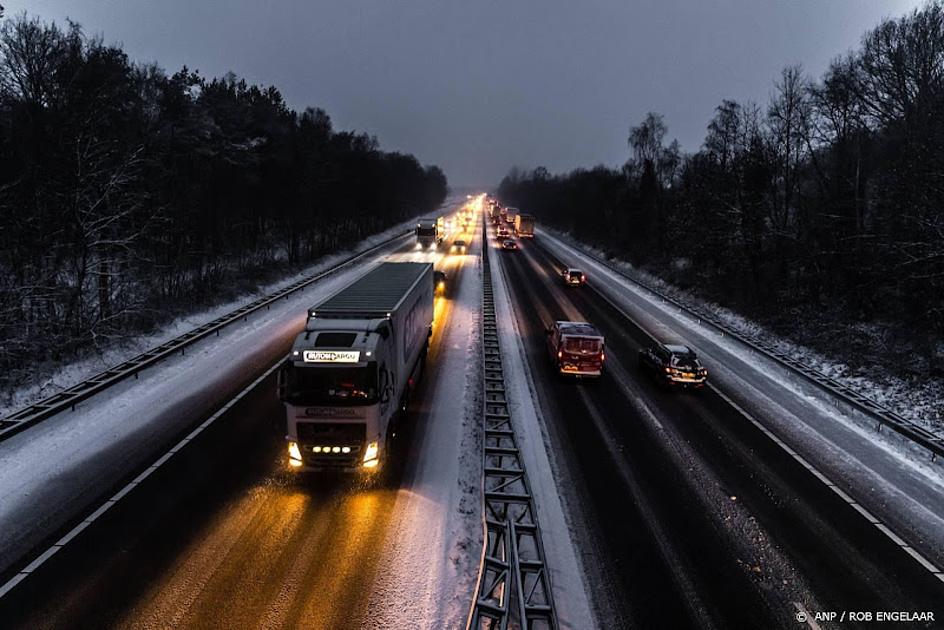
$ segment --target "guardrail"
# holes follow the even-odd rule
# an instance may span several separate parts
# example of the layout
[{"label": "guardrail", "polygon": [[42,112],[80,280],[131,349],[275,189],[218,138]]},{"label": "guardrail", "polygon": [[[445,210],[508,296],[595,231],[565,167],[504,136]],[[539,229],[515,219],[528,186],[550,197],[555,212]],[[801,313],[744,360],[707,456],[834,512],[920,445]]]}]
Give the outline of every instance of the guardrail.
[{"label": "guardrail", "polygon": [[578,244],[560,235],[560,239],[579,249],[581,253],[659,298],[665,303],[669,303],[698,321],[706,323],[725,335],[730,337],[833,395],[843,402],[860,411],[879,422],[878,429],[885,425],[930,452],[932,461],[944,456],[944,437],[929,430],[902,416],[881,403],[779,350],[757,337],[746,335],[732,329],[714,314],[685,303],[628,274],[603,257],[581,250]]},{"label": "guardrail", "polygon": [[246,320],[249,315],[264,308],[269,309],[272,304],[368,256],[398,240],[414,233],[410,230],[387,239],[363,251],[346,258],[328,269],[297,281],[273,293],[246,304],[225,315],[221,316],[167,342],[140,354],[122,363],[40,401],[20,409],[0,420],[0,442],[41,421],[68,409],[74,411],[77,404],[132,376],[136,378],[141,371],[177,352],[184,353],[187,347],[213,334],[219,335],[220,330],[239,319]]},{"label": "guardrail", "polygon": [[504,630],[509,627],[558,629],[558,625],[537,517],[524,466],[517,444],[506,397],[504,379],[488,253],[487,222],[483,230],[483,275],[482,338],[484,397],[482,418],[484,433],[483,464],[483,497],[484,543],[475,597],[467,624],[469,630]]}]

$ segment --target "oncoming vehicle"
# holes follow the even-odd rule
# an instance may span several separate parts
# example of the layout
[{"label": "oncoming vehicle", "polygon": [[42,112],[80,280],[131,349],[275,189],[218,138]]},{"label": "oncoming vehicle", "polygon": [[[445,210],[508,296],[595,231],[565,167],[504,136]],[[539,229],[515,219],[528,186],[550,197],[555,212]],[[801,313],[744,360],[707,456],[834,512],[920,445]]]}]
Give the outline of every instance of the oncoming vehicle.
[{"label": "oncoming vehicle", "polygon": [[464,254],[467,248],[467,244],[465,240],[461,239],[456,239],[453,243],[451,250],[452,252]]},{"label": "oncoming vehicle", "polygon": [[557,321],[546,330],[547,346],[552,364],[561,375],[580,377],[598,377],[602,375],[605,360],[604,343],[604,336],[591,324],[584,322]]},{"label": "oncoming vehicle", "polygon": [[562,272],[562,278],[566,286],[583,286],[586,282],[586,275],[581,270],[574,268],[565,268]]},{"label": "oncoming vehicle", "polygon": [[434,248],[439,240],[437,220],[432,218],[423,218],[418,221],[415,231],[417,245],[417,249]]},{"label": "oncoming vehicle", "polygon": [[292,470],[322,470],[375,471],[389,456],[391,444],[421,372],[428,349],[434,311],[433,266],[428,263],[399,263],[385,262],[337,293],[310,309],[304,331],[296,337],[291,353],[278,372],[278,392],[286,413],[286,439],[288,443],[288,463]]},{"label": "oncoming vehicle", "polygon": [[514,251],[518,249],[518,245],[516,241],[510,239],[506,239],[501,243],[501,248],[506,251]]},{"label": "oncoming vehicle", "polygon": [[695,352],[689,347],[682,345],[674,345],[660,344],[655,347],[641,349],[638,358],[640,368],[651,375],[660,383],[671,386],[688,387],[699,389],[703,388],[707,381],[708,371],[700,363]]}]

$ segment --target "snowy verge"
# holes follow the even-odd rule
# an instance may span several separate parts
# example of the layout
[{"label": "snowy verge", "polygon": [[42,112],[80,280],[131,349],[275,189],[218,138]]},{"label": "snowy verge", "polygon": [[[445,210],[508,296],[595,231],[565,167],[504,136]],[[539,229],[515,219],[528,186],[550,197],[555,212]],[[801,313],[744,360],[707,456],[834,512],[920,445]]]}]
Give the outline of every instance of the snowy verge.
[{"label": "snowy verge", "polygon": [[[610,256],[600,248],[581,242],[568,233],[545,227],[542,231],[589,255],[600,258],[630,277],[671,297],[695,311],[710,314],[723,322],[725,326],[744,337],[762,340],[765,345],[856,391],[920,426],[944,437],[944,379],[905,377],[879,365],[870,365],[867,376],[850,364],[825,355],[821,352],[786,339],[761,325],[719,304],[705,300],[623,260]],[[865,334],[870,334],[866,327],[856,325]]]},{"label": "snowy verge", "polygon": [[492,266],[492,279],[508,406],[534,500],[556,609],[561,628],[570,629],[600,627],[593,616],[585,577],[565,514],[561,499],[562,490],[558,488],[551,463],[550,440],[539,417],[539,410],[533,400],[531,378],[522,341],[523,337],[518,327],[507,285],[501,270],[501,255]]}]

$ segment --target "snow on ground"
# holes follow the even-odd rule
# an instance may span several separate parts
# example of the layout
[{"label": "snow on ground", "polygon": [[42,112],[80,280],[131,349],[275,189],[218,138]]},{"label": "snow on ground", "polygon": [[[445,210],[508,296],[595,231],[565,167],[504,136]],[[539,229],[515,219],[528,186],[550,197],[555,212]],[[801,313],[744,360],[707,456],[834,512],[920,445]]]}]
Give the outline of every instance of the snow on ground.
[{"label": "snow on ground", "polygon": [[[944,436],[944,378],[906,378],[889,371],[880,372],[880,366],[871,365],[869,377],[858,373],[849,365],[826,356],[820,352],[792,342],[768,330],[760,324],[716,303],[704,300],[622,260],[608,257],[603,250],[577,241],[568,233],[563,233],[543,227],[543,231],[582,251],[607,260],[612,265],[637,280],[664,293],[698,311],[711,314],[719,318],[731,329],[746,337],[758,339],[779,351],[869,397],[899,414],[936,433]],[[865,325],[856,325],[863,336],[876,335],[875,329]]]},{"label": "snow on ground", "polygon": [[371,588],[366,620],[371,628],[413,628],[419,619],[428,628],[463,628],[469,613],[476,584],[483,541],[481,506],[481,407],[482,393],[479,336],[481,291],[480,236],[476,236],[468,255],[446,256],[440,266],[451,280],[462,274],[458,295],[454,293],[436,309],[437,322],[441,321],[443,337],[424,377],[429,385],[419,411],[423,420],[414,438],[417,443],[397,497],[383,550],[379,549],[384,565]]},{"label": "snow on ground", "polygon": [[[141,373],[139,380],[129,379],[77,405],[74,412],[63,412],[0,443],[0,572],[87,507],[121,479],[151,460],[159,449],[201,417],[205,417],[280,358],[304,323],[308,307],[343,287],[385,259],[392,246],[276,303],[270,310],[257,313],[188,348],[186,354],[167,359]],[[438,257],[434,253],[410,252],[394,254],[391,259],[432,260]],[[83,368],[98,371],[98,367],[69,367],[57,382],[80,380]],[[238,305],[232,304],[188,320],[191,325],[206,321]],[[171,338],[183,331],[187,324],[179,322],[155,340]],[[369,241],[374,242],[383,238],[380,234]],[[129,356],[117,354],[116,360]]]},{"label": "snow on ground", "polygon": [[257,291],[242,295],[232,300],[202,311],[182,316],[162,327],[160,331],[109,347],[100,352],[87,355],[57,369],[51,377],[12,392],[0,402],[0,418],[18,409],[54,394],[134,357],[149,349],[160,345],[206,323],[233,311],[244,304],[277,291],[290,284],[329,268],[345,258],[364,250],[409,228],[416,220],[410,220],[366,239],[358,244],[355,248],[321,258],[318,262],[297,273],[270,284],[259,287]]},{"label": "snow on ground", "polygon": [[585,629],[599,626],[593,617],[584,577],[586,573],[578,562],[578,555],[560,498],[563,492],[557,485],[553,472],[550,440],[539,417],[540,411],[534,403],[525,353],[508,289],[500,269],[501,253],[497,249],[492,252],[492,272],[499,337],[502,353],[506,392],[513,423],[536,507],[557,613],[562,628]]},{"label": "snow on ground", "polygon": [[541,243],[563,262],[584,268],[594,287],[659,340],[686,343],[696,349],[709,369],[713,384],[787,443],[902,536],[939,564],[944,563],[944,466],[940,460],[932,463],[926,451],[887,429],[879,433],[875,420],[840,403],[830,394],[729,336],[721,336],[714,328],[701,325],[698,321],[599,263],[574,246],[545,231],[541,237]]}]

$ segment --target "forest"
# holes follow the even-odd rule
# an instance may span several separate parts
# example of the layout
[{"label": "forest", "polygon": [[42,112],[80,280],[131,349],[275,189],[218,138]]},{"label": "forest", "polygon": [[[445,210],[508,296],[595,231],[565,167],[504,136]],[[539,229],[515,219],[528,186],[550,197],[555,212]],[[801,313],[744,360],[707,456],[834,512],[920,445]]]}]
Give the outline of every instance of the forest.
[{"label": "forest", "polygon": [[770,101],[764,105],[724,99],[708,122],[703,145],[696,152],[683,152],[677,142],[668,142],[668,127],[662,115],[652,112],[628,131],[629,158],[620,170],[601,166],[555,175],[540,167],[530,171],[512,168],[497,190],[501,201],[535,214],[538,219],[704,298],[723,304],[805,342],[818,340],[844,351],[867,348],[877,362],[901,362],[902,369],[927,376],[944,372],[944,21],[944,3],[938,0],[897,19],[887,19],[863,36],[859,47],[834,59],[822,77],[813,80],[799,66],[786,67],[774,81]]},{"label": "forest", "polygon": [[9,390],[30,377],[36,364],[53,364],[148,332],[174,316],[210,304],[252,284],[252,278],[275,278],[404,220],[439,207],[447,192],[447,180],[438,166],[423,167],[412,155],[382,151],[375,137],[334,129],[329,114],[315,107],[293,112],[275,87],[251,85],[233,75],[209,79],[185,67],[170,75],[156,65],[134,63],[122,49],[86,35],[74,22],[64,28],[23,15],[5,19],[0,27],[0,390]]}]

